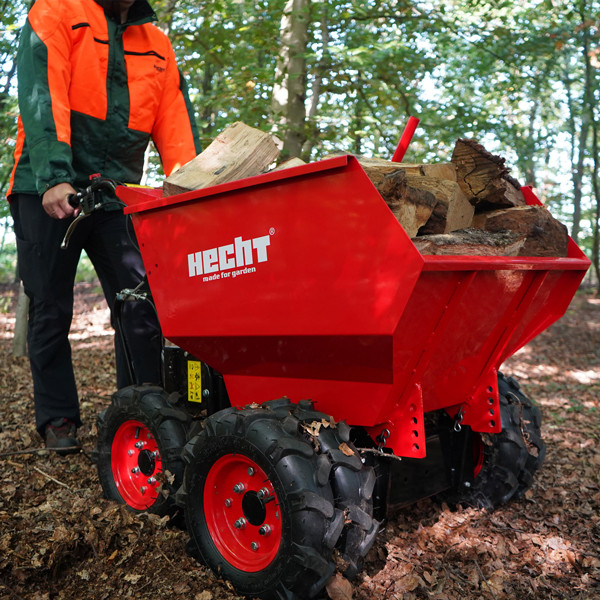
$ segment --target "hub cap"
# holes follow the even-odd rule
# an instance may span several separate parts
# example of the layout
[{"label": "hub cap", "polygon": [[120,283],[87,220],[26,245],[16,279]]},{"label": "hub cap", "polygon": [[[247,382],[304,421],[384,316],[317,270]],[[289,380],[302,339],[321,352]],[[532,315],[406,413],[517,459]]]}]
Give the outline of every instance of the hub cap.
[{"label": "hub cap", "polygon": [[276,556],[281,543],[282,531],[280,506],[272,485],[266,474],[255,462],[244,456],[230,454],[222,457],[213,464],[207,476],[204,491],[204,510],[209,533],[218,551],[231,565],[245,572],[257,572],[267,567]]},{"label": "hub cap", "polygon": [[119,493],[127,505],[137,510],[144,510],[152,506],[158,497],[160,484],[156,477],[162,472],[162,464],[156,441],[147,427],[142,423],[134,420],[130,420],[123,423],[118,429],[113,439],[111,454],[111,463],[114,480]]}]

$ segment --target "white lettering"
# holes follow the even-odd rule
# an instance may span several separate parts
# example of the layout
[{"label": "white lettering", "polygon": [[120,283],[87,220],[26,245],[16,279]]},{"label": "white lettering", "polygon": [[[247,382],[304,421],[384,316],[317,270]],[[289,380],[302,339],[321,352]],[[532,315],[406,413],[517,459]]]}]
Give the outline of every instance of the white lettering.
[{"label": "white lettering", "polygon": [[219,262],[219,268],[221,271],[235,268],[236,264],[234,258],[228,258],[228,256],[232,255],[234,251],[234,247],[232,243],[218,248]]},{"label": "white lettering", "polygon": [[270,245],[270,235],[259,237],[252,240],[253,247],[257,252],[257,262],[267,262],[267,252],[266,248]]},{"label": "white lettering", "polygon": [[[268,261],[267,249],[270,245],[270,234],[246,240],[242,236],[234,238],[233,243],[188,254],[188,272],[190,277],[205,275],[202,280],[207,281],[256,272],[256,268],[246,268],[255,262],[262,263]],[[242,269],[239,267],[247,267]]]},{"label": "white lettering", "polygon": [[219,269],[218,264],[218,253],[216,247],[208,250],[203,251],[203,261],[204,273],[206,274],[218,272]]},{"label": "white lettering", "polygon": [[242,237],[238,237],[234,239],[235,247],[236,262],[236,266],[241,267],[253,263],[252,254],[252,247],[251,240],[243,241]]},{"label": "white lettering", "polygon": [[197,252],[188,255],[189,278],[197,275],[203,275],[202,266],[202,252]]}]

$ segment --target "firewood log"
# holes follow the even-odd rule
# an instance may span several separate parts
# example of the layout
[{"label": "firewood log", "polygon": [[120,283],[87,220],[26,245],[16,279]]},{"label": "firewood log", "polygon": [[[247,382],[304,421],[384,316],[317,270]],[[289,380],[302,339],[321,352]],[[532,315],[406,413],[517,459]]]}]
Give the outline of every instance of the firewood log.
[{"label": "firewood log", "polygon": [[276,139],[272,136],[238,121],[228,127],[214,139],[210,145],[201,153],[166,179],[163,184],[163,195],[167,196],[191,190],[198,189],[252,176],[262,173],[275,161],[280,152]]}]

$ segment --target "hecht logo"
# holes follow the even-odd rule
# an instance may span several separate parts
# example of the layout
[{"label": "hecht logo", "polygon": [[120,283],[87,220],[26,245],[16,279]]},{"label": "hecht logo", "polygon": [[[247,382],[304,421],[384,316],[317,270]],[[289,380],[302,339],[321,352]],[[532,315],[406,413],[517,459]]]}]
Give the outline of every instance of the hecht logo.
[{"label": "hecht logo", "polygon": [[203,276],[203,281],[210,281],[230,277],[234,278],[241,275],[256,272],[256,267],[252,266],[254,262],[261,263],[268,261],[267,248],[270,244],[271,234],[246,240],[241,237],[235,237],[233,243],[188,254],[188,261],[189,277]]}]

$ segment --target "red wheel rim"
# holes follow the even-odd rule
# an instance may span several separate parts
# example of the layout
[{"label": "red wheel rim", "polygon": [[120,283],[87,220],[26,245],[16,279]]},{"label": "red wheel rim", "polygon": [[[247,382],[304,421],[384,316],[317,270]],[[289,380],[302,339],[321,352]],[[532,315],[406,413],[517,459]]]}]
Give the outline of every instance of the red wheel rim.
[{"label": "red wheel rim", "polygon": [[130,420],[123,423],[117,430],[113,439],[111,453],[111,464],[113,476],[117,489],[126,504],[137,510],[144,510],[152,506],[159,496],[160,483],[156,477],[162,472],[162,463],[157,443],[150,431],[142,422]]},{"label": "red wheel rim", "polygon": [[475,434],[473,442],[473,458],[474,474],[474,478],[476,478],[480,472],[484,464],[485,446],[482,439],[480,435]]},{"label": "red wheel rim", "polygon": [[204,509],[208,530],[212,540],[222,557],[234,567],[245,572],[257,572],[267,567],[274,559],[280,547],[282,536],[282,517],[279,504],[272,485],[265,472],[254,462],[245,456],[236,454],[228,454],[217,460],[212,466],[207,476],[204,491]]}]

